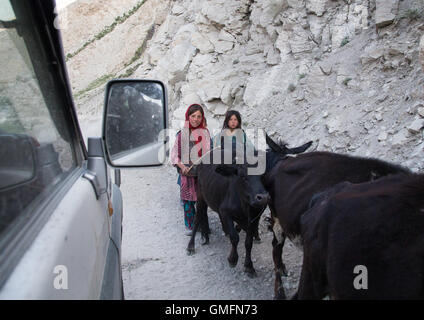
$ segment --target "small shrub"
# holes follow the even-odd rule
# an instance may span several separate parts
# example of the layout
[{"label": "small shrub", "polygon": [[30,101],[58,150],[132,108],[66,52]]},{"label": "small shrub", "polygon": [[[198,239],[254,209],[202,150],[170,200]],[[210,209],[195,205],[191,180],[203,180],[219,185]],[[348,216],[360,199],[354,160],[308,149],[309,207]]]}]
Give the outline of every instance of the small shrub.
[{"label": "small shrub", "polygon": [[305,78],[306,76],[307,75],[303,73],[299,75],[299,80]]},{"label": "small shrub", "polygon": [[290,84],[288,88],[288,91],[291,92],[295,91],[296,87],[294,84]]},{"label": "small shrub", "polygon": [[349,37],[346,36],[342,41],[340,47],[342,47],[349,43],[350,42]]},{"label": "small shrub", "polygon": [[421,12],[417,9],[416,8],[414,9],[409,9],[405,11],[401,17],[401,18],[405,18],[411,20],[417,20],[421,18],[423,12]]},{"label": "small shrub", "polygon": [[142,63],[138,63],[138,64],[126,70],[125,73],[119,75],[118,78],[127,78],[131,76],[138,68]]},{"label": "small shrub", "polygon": [[107,74],[95,80],[88,85],[88,87],[80,91],[75,94],[75,98],[78,98],[84,95],[90,91],[95,89],[104,84],[110,80],[115,76],[111,74]]},{"label": "small shrub", "polygon": [[345,78],[343,82],[343,83],[346,87],[348,84],[352,79],[353,78]]}]

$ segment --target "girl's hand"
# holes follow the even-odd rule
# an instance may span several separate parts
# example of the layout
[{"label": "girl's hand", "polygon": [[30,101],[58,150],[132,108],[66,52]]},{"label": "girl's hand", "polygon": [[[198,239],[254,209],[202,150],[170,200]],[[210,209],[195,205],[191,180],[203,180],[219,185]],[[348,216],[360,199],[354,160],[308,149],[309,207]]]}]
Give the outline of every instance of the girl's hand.
[{"label": "girl's hand", "polygon": [[188,168],[190,167],[188,167],[183,164],[181,164],[180,169],[181,167],[181,171],[183,175],[187,175],[190,169]]}]

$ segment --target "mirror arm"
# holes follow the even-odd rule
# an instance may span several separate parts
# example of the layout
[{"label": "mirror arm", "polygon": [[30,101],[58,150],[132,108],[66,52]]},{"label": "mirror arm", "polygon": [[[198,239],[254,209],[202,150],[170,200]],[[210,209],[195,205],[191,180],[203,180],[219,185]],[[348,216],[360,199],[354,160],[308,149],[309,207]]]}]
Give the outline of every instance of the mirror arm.
[{"label": "mirror arm", "polygon": [[121,173],[120,169],[115,169],[114,171],[115,177],[114,181],[117,186],[120,187],[121,183]]},{"label": "mirror arm", "polygon": [[96,199],[98,200],[100,196],[100,186],[96,173],[95,173],[88,170],[84,173],[83,177],[89,181],[92,185],[96,195]]},{"label": "mirror arm", "polygon": [[107,168],[106,163],[104,157],[103,144],[101,138],[93,138],[89,137],[88,140],[88,157],[87,170],[84,174],[83,177],[89,181],[92,185],[95,191],[96,197],[98,200],[102,194],[107,192]]}]

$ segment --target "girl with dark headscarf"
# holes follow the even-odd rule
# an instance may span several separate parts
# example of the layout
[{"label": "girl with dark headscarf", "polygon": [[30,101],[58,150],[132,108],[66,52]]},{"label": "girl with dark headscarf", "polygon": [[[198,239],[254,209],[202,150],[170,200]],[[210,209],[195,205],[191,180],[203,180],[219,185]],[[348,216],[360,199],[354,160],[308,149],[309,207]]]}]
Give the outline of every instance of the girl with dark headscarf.
[{"label": "girl with dark headscarf", "polygon": [[239,112],[235,110],[230,110],[225,113],[225,118],[221,132],[213,138],[213,148],[221,146],[230,145],[234,143],[239,143],[245,145],[250,148],[253,148],[253,144],[248,140],[246,135],[244,131],[241,127],[241,116]]},{"label": "girl with dark headscarf", "polygon": [[[216,135],[213,139],[213,148],[222,147],[220,148],[228,147],[235,148],[235,144],[243,144],[245,153],[254,152],[255,149],[253,144],[251,142],[247,137],[245,132],[241,127],[242,122],[240,113],[235,110],[230,110],[226,112],[223,127],[220,133]],[[254,237],[255,241],[260,241],[258,229],[254,230]]]}]

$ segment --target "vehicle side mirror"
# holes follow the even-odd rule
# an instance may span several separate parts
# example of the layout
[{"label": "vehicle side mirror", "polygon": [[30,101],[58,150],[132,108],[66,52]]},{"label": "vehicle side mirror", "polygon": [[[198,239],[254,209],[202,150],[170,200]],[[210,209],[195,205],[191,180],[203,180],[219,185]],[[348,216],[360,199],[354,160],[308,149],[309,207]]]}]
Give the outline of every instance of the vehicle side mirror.
[{"label": "vehicle side mirror", "polygon": [[166,149],[167,135],[165,130],[168,126],[168,118],[166,88],[162,82],[153,80],[111,80],[106,87],[105,103],[103,123],[103,139],[105,143],[106,161],[113,167],[136,167],[159,166],[164,163],[166,156]]},{"label": "vehicle side mirror", "polygon": [[0,133],[0,192],[9,190],[30,182],[36,177],[36,150],[39,143],[31,137],[24,134],[16,134]]}]

